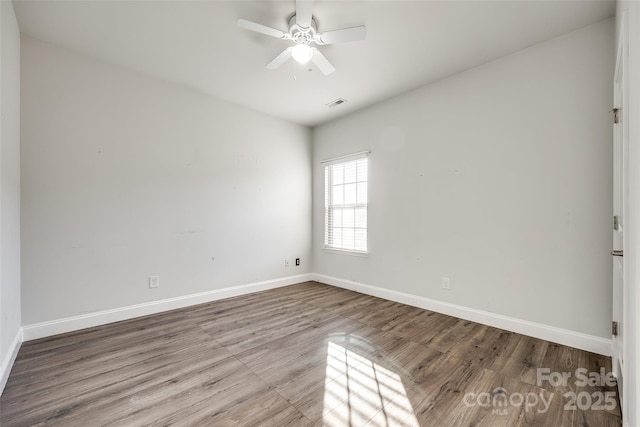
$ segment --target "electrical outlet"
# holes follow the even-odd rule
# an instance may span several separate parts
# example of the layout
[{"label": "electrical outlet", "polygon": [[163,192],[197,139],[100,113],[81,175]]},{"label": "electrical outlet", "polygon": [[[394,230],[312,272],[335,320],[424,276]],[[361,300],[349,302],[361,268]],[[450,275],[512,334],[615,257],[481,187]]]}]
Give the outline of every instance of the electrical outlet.
[{"label": "electrical outlet", "polygon": [[283,262],[285,263],[285,267],[289,267],[289,262],[290,261],[286,260]]},{"label": "electrical outlet", "polygon": [[300,266],[300,258],[296,258],[295,260],[295,264],[296,266]]},{"label": "electrical outlet", "polygon": [[441,281],[442,287],[442,288],[446,290],[450,290],[450,279],[447,277],[442,277]]},{"label": "electrical outlet", "polygon": [[159,286],[159,276],[149,276],[149,288],[158,288]]}]

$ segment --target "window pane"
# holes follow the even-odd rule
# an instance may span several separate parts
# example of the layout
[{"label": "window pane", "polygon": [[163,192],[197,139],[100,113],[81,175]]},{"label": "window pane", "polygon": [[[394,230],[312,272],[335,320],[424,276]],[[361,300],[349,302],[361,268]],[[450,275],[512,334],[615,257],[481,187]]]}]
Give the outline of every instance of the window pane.
[{"label": "window pane", "polygon": [[325,169],[325,182],[324,180],[325,186],[325,208],[328,204],[329,188],[329,169],[327,166]]},{"label": "window pane", "polygon": [[353,250],[355,249],[355,230],[352,228],[344,228],[342,231],[342,237],[343,239],[342,244],[344,249],[348,249]]},{"label": "window pane", "polygon": [[362,183],[358,183],[357,186],[357,203],[360,204],[365,204],[367,203],[368,195],[367,193],[368,191],[366,182]]},{"label": "window pane", "polygon": [[332,246],[334,247],[341,248],[343,247],[342,230],[341,228],[334,227],[333,229],[332,227],[333,233],[333,242]]},{"label": "window pane", "polygon": [[342,227],[347,228],[353,228],[355,225],[355,209],[351,208],[347,208],[349,209],[343,209],[342,214],[343,223],[342,221]]},{"label": "window pane", "polygon": [[368,250],[367,249],[367,230],[361,229],[356,229],[355,232],[355,250],[364,251]]},{"label": "window pane", "polygon": [[325,209],[325,233],[324,241],[326,246],[330,243],[329,232],[330,234],[330,229],[329,225],[330,217],[329,209]]},{"label": "window pane", "polygon": [[356,195],[356,185],[355,183],[353,184],[348,184],[344,186],[344,204],[347,205],[351,205],[355,204],[357,200]]},{"label": "window pane", "polygon": [[333,195],[332,199],[333,205],[344,205],[344,186],[342,185],[334,185],[333,188]]},{"label": "window pane", "polygon": [[357,172],[357,162],[351,162],[344,165],[344,183],[352,183],[356,182]]},{"label": "window pane", "polygon": [[334,185],[338,184],[342,184],[344,181],[344,166],[342,165],[334,165],[330,167],[332,172],[332,180]]},{"label": "window pane", "polygon": [[343,220],[342,209],[340,208],[334,208],[332,209],[333,215],[333,224],[331,224],[335,227],[342,227],[343,225]]},{"label": "window pane", "polygon": [[368,163],[367,159],[362,159],[357,162],[357,180],[358,182],[367,181],[368,177]]},{"label": "window pane", "polygon": [[365,208],[357,208],[355,211],[355,227],[360,228],[367,228],[367,209]]}]

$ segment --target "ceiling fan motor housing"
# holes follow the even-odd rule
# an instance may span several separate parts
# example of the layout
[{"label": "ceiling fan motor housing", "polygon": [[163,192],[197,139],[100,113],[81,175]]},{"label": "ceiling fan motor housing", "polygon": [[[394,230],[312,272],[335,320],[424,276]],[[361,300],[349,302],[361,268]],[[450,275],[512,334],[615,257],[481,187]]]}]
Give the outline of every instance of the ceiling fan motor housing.
[{"label": "ceiling fan motor housing", "polygon": [[307,44],[314,40],[317,29],[317,25],[315,20],[312,16],[310,28],[302,28],[297,24],[296,19],[295,13],[289,20],[289,33],[296,42],[296,43],[300,43],[299,39],[300,40],[303,36]]}]

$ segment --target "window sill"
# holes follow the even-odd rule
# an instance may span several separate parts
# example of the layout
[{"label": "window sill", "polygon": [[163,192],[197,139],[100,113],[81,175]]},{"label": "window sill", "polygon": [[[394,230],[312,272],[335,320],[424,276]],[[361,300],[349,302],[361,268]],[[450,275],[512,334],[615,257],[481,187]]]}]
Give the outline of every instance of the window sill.
[{"label": "window sill", "polygon": [[348,250],[329,248],[325,247],[323,250],[324,252],[329,254],[344,255],[359,257],[368,257],[369,253],[368,252],[364,252]]}]

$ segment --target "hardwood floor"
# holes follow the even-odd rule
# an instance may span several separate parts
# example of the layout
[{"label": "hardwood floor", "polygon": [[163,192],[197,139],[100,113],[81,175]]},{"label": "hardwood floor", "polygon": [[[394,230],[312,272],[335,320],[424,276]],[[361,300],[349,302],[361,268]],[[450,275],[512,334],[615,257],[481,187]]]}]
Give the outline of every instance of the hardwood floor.
[{"label": "hardwood floor", "polygon": [[[574,374],[579,367],[589,372],[611,371],[609,358],[518,334],[309,281],[296,285],[23,343],[0,401],[0,423],[3,427],[37,425],[88,426],[108,425],[319,426],[621,426],[619,407],[598,410],[592,406],[606,392],[615,392],[615,387],[582,384]],[[550,373],[571,373],[570,379],[553,387],[549,380],[538,384],[538,368],[548,368]],[[573,402],[564,393],[576,393],[575,411],[564,408]]]}]

